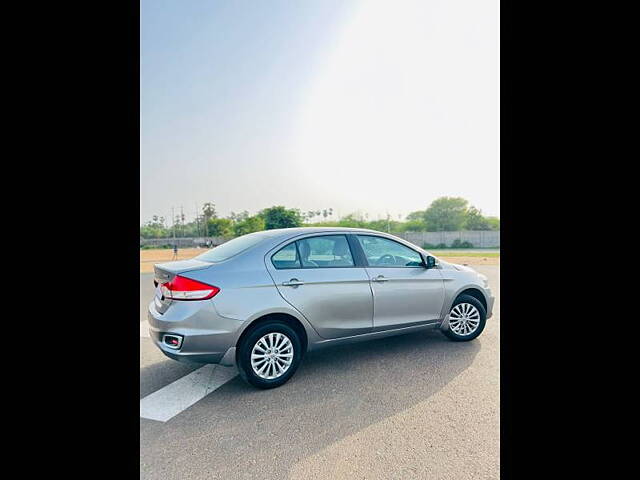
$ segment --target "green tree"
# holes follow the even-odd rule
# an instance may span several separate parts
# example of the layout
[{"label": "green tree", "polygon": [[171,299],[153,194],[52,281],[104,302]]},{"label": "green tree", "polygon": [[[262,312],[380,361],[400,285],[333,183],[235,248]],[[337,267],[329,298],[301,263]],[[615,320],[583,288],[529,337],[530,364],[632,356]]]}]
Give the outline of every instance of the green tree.
[{"label": "green tree", "polygon": [[211,218],[207,224],[208,228],[209,236],[233,236],[233,223],[231,219],[225,218]]},{"label": "green tree", "polygon": [[415,211],[410,213],[406,216],[406,220],[409,221],[417,221],[424,222],[425,216],[425,210],[421,210],[419,211]]},{"label": "green tree", "polygon": [[397,232],[401,231],[402,222],[388,219],[375,220],[367,222],[363,222],[362,228],[366,228],[378,231],[387,232]]},{"label": "green tree", "polygon": [[338,226],[342,227],[359,228],[364,228],[368,225],[363,219],[359,218],[358,214],[352,213],[339,219]]},{"label": "green tree", "polygon": [[[368,214],[359,211],[345,216],[337,220],[327,220],[334,213],[331,208],[302,213],[296,209],[287,209],[281,205],[265,209],[254,216],[249,216],[249,212],[245,211],[239,213],[231,212],[228,218],[218,218],[214,203],[205,203],[201,215],[191,222],[186,222],[184,215],[179,215],[174,219],[176,236],[195,237],[204,234],[210,236],[238,236],[267,229],[296,227],[302,225],[303,219],[307,221],[306,225],[332,227],[336,226],[366,228],[381,231],[400,232],[456,230],[500,230],[500,219],[496,217],[485,217],[479,209],[469,205],[467,200],[457,197],[441,197],[432,202],[428,209],[409,213],[404,222],[393,220],[389,217],[381,220],[369,220]],[[140,226],[140,237],[145,238],[169,238],[173,236],[173,226],[167,226],[165,218],[154,214],[151,220]],[[311,223],[312,218],[320,221]]]},{"label": "green tree", "polygon": [[327,217],[331,216],[333,213],[333,209],[331,208],[327,209],[323,209],[322,211],[322,215],[326,222]]},{"label": "green tree", "polygon": [[212,202],[208,202],[203,205],[203,220],[205,228],[205,236],[209,236],[212,234],[208,230],[209,224],[209,220],[217,217],[215,206]]},{"label": "green tree", "polygon": [[231,212],[230,216],[229,217],[233,222],[237,223],[241,222],[245,220],[250,216],[248,211],[244,211],[239,213]]},{"label": "green tree", "polygon": [[468,201],[459,197],[442,197],[433,201],[429,207],[425,212],[424,217],[428,231],[455,231],[462,230],[465,224]]},{"label": "green tree", "polygon": [[470,207],[467,211],[466,215],[465,226],[465,230],[490,230],[491,228],[490,224],[486,218],[482,215],[480,210],[479,210],[474,207]]},{"label": "green tree", "polygon": [[260,216],[264,219],[266,230],[272,229],[298,227],[302,225],[302,216],[298,209],[287,209],[283,206],[275,206],[270,208],[265,209],[260,212]]},{"label": "green tree", "polygon": [[215,206],[212,202],[208,202],[203,205],[203,213],[206,219],[215,218],[217,215]]},{"label": "green tree", "polygon": [[237,236],[239,236],[254,232],[259,231],[265,230],[265,220],[261,216],[257,215],[256,216],[248,217],[239,222],[235,223],[233,227],[234,233]]},{"label": "green tree", "polygon": [[169,235],[169,231],[165,225],[165,221],[164,217],[160,217],[156,215],[153,215],[152,220],[147,222],[140,227],[140,236],[144,238],[167,238]]},{"label": "green tree", "polygon": [[500,230],[500,219],[497,217],[485,217],[489,225],[491,230]]},{"label": "green tree", "polygon": [[426,230],[426,224],[423,218],[419,220],[410,220],[399,224],[399,230],[393,230],[400,232],[420,232]]},{"label": "green tree", "polygon": [[406,217],[406,222],[402,223],[400,227],[400,232],[408,231],[413,232],[423,231],[427,230],[426,226],[427,227],[425,219],[425,210],[410,212]]}]

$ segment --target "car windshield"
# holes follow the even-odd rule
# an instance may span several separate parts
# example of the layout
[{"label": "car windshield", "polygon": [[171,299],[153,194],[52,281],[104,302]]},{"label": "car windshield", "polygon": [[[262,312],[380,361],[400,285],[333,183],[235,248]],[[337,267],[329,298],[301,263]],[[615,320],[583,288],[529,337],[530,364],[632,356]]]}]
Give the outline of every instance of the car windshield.
[{"label": "car windshield", "polygon": [[232,257],[243,251],[244,251],[266,239],[269,236],[261,232],[256,232],[239,237],[224,243],[194,258],[206,262],[220,262]]}]

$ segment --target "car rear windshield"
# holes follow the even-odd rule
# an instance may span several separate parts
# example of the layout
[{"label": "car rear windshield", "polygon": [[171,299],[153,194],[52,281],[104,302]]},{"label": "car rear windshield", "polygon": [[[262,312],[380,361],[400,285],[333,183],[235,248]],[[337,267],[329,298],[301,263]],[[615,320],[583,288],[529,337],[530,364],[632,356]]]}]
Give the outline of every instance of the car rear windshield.
[{"label": "car rear windshield", "polygon": [[202,261],[215,263],[216,262],[220,262],[232,257],[256,245],[268,237],[268,236],[261,232],[256,232],[239,237],[224,243],[194,258]]}]

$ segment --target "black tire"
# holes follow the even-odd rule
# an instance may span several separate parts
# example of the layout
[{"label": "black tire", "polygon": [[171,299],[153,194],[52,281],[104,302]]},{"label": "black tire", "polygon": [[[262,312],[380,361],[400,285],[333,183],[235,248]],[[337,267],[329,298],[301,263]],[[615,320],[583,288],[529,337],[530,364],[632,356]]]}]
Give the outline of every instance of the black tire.
[{"label": "black tire", "polygon": [[460,335],[448,328],[442,330],[443,334],[453,341],[470,341],[478,337],[484,329],[486,322],[486,310],[481,302],[471,295],[462,294],[458,296],[452,305],[451,310],[457,305],[463,303],[467,303],[473,305],[478,310],[480,318],[479,324],[476,330],[470,334],[466,335]]},{"label": "black tire", "polygon": [[[239,346],[237,357],[237,364],[240,375],[246,382],[255,387],[263,389],[275,388],[280,386],[287,382],[293,375],[297,369],[302,359],[303,354],[302,349],[302,344],[299,334],[289,325],[281,321],[276,320],[261,324],[251,330],[244,338]],[[292,362],[288,369],[279,377],[272,379],[268,379],[262,378],[255,373],[251,365],[251,354],[254,346],[263,336],[271,333],[280,333],[286,335],[289,339],[293,347],[293,357]]]}]

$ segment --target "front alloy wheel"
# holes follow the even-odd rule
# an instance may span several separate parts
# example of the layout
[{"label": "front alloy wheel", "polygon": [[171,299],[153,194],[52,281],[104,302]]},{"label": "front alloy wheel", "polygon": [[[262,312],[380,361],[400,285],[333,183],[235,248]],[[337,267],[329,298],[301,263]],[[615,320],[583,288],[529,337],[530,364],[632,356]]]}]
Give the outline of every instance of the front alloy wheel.
[{"label": "front alloy wheel", "polygon": [[477,298],[464,294],[458,297],[454,302],[449,314],[448,326],[442,331],[446,336],[455,341],[468,341],[473,339],[480,335],[485,326],[486,320],[486,311],[482,303]]},{"label": "front alloy wheel", "polygon": [[451,309],[449,324],[449,328],[458,335],[465,336],[470,335],[476,331],[480,323],[480,315],[478,309],[473,305],[469,303],[460,303]]}]

